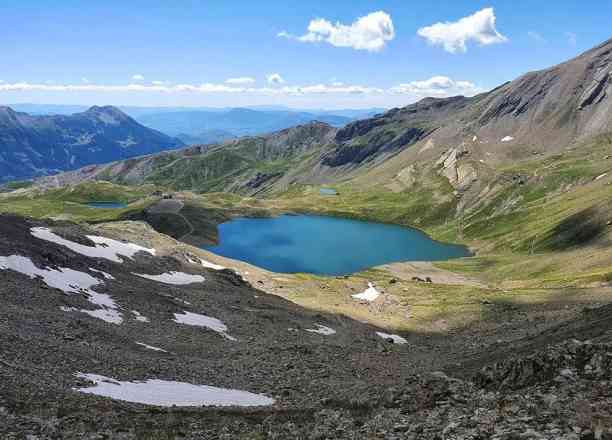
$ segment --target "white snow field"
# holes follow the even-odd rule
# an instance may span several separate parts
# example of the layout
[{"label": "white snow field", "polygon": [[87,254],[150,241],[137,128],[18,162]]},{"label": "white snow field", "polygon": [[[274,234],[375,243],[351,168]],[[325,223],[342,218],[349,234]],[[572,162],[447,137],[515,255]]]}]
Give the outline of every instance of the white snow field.
[{"label": "white snow field", "polygon": [[30,258],[17,255],[4,257],[0,256],[0,270],[11,270],[26,275],[33,279],[40,276],[47,286],[58,289],[68,294],[77,294],[82,293],[86,295],[89,302],[100,308],[95,310],[90,310],[71,308],[63,308],[64,311],[80,311],[96,318],[115,324],[121,324],[123,319],[117,305],[111,297],[107,294],[95,292],[91,287],[105,283],[86,273],[73,270],[69,268],[40,268],[35,265]]},{"label": "white snow field", "polygon": [[174,321],[177,323],[187,325],[207,328],[221,334],[229,340],[235,341],[238,340],[227,333],[228,329],[226,325],[223,322],[216,318],[185,311],[183,314],[174,313]]},{"label": "white snow field", "polygon": [[109,238],[91,235],[85,236],[90,240],[95,243],[95,247],[83,245],[63,238],[52,232],[49,228],[41,227],[31,228],[31,234],[37,238],[64,246],[79,254],[94,258],[104,258],[110,261],[121,263],[124,261],[120,256],[132,259],[137,252],[145,252],[155,256],[155,249],[150,249],[131,243],[126,243],[115,240]]},{"label": "white snow field", "polygon": [[144,343],[138,342],[135,343],[147,349],[154,351],[163,352],[167,353],[167,351],[161,348],[149,345]]},{"label": "white snow field", "polygon": [[77,373],[77,377],[95,382],[95,386],[73,389],[78,392],[102,396],[124,401],[165,407],[178,406],[265,406],[274,404],[275,400],[266,396],[244,391],[178,382],[153,379],[138,382],[118,381],[101,375]]},{"label": "white snow field", "polygon": [[155,275],[142,274],[132,273],[134,275],[151,280],[166,284],[173,285],[186,285],[194,283],[200,283],[205,281],[204,277],[200,275],[194,275],[181,272],[177,272],[171,271],[171,272]]},{"label": "white snow field", "polygon": [[333,329],[329,327],[318,324],[315,324],[317,328],[313,329],[306,329],[305,331],[313,333],[315,333],[327,336],[331,335],[336,334],[336,330]]},{"label": "white snow field", "polygon": [[381,332],[376,332],[376,334],[380,337],[384,339],[389,339],[393,340],[394,343],[399,344],[407,344],[408,342],[406,339],[398,335],[394,334],[389,334]]},{"label": "white snow field", "polygon": [[371,302],[375,300],[380,296],[380,292],[375,288],[371,282],[368,282],[368,288],[364,291],[358,294],[353,294],[352,296],[354,299],[363,300],[370,302]]}]

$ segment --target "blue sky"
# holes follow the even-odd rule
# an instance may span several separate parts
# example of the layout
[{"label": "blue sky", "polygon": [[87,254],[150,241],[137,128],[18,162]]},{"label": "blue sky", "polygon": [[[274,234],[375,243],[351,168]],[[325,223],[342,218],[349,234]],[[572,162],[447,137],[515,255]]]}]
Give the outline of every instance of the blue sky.
[{"label": "blue sky", "polygon": [[442,96],[460,93],[471,94],[486,90],[526,72],[556,64],[612,37],[609,24],[612,16],[612,2],[604,1],[466,1],[462,0],[314,1],[143,1],[3,0],[0,4],[0,103],[33,102],[37,103],[212,106],[283,105],[306,108],[331,108],[405,105],[427,95]]}]

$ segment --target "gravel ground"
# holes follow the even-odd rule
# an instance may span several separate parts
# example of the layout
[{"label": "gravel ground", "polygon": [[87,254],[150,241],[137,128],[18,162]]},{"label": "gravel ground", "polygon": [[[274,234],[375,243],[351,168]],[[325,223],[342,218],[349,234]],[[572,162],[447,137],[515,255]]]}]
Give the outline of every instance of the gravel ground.
[{"label": "gravel ground", "polygon": [[[86,235],[103,235],[119,239],[118,230],[110,234],[69,223],[48,224],[12,216],[0,216],[0,257],[18,255],[29,258],[40,269],[68,268],[99,278],[103,283],[92,288],[96,293],[110,295],[123,319],[122,324],[112,324],[78,310],[95,310],[87,291],[69,294],[13,270],[0,270],[0,439],[64,439],[351,438],[502,438],[608,438],[611,350],[605,341],[612,326],[611,311],[605,307],[519,344],[461,358],[461,337],[403,334],[411,343],[399,346],[376,335],[381,329],[340,316],[314,312],[253,288],[232,270],[211,270],[189,262],[190,256],[182,252],[140,252],[120,263],[79,254],[64,246],[32,237],[31,228],[45,226],[63,238],[89,246],[95,245]],[[156,407],[79,393],[72,388],[94,385],[76,373],[98,374],[120,381],[166,380],[248,391],[274,398],[274,405],[262,407]],[[203,276],[205,281],[186,285],[170,285],[138,277],[133,273],[157,275],[171,271]],[[227,327],[225,332],[174,322],[175,315],[187,312],[217,318]],[[548,352],[543,347],[550,341],[566,339],[584,334],[600,344],[564,343]],[[146,248],[155,248],[154,234],[146,232],[134,242]],[[337,331],[329,335],[306,331],[321,325]],[[559,403],[533,416],[533,407],[545,409],[553,394]],[[509,354],[524,351],[522,359],[506,361]],[[89,269],[101,270],[114,278],[109,279]],[[161,348],[166,352],[151,350],[141,344]],[[132,310],[150,320],[139,320]]]}]

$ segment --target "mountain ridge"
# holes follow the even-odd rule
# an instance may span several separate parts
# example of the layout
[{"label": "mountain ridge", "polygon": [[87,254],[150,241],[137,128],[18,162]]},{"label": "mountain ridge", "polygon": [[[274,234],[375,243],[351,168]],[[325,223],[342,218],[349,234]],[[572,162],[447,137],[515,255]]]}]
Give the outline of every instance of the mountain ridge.
[{"label": "mountain ridge", "polygon": [[162,133],[143,126],[114,106],[93,106],[84,112],[68,115],[35,116],[21,112],[16,112],[9,107],[0,107],[0,177],[1,181],[23,179],[81,167],[87,165],[107,162],[160,151],[185,145],[179,140],[172,138]]}]

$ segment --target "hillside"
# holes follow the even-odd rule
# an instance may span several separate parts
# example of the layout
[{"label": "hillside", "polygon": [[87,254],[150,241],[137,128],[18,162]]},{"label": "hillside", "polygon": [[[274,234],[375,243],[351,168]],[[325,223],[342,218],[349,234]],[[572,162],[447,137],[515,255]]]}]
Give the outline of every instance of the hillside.
[{"label": "hillside", "polygon": [[75,169],[86,165],[104,163],[179,147],[183,145],[181,141],[143,126],[117,109],[110,107],[92,107],[85,112],[68,115],[34,116],[24,113],[18,113],[7,107],[0,107],[0,181],[15,180],[56,173],[65,170]]},{"label": "hillside", "polygon": [[[576,58],[546,70],[526,74],[489,92],[471,98],[459,97],[439,99],[429,98],[400,109],[394,109],[372,118],[353,122],[340,129],[329,127],[325,136],[306,149],[294,149],[291,136],[283,147],[287,150],[282,164],[278,164],[278,157],[257,157],[257,175],[250,153],[251,144],[270,139],[276,144],[284,138],[284,131],[258,137],[249,137],[226,143],[205,151],[184,150],[172,156],[147,157],[125,164],[102,167],[71,175],[68,181],[97,178],[134,183],[148,182],[160,183],[179,189],[193,189],[199,191],[230,191],[245,194],[279,194],[296,185],[329,184],[351,181],[351,188],[369,189],[373,186],[396,193],[409,191],[415,183],[440,188],[440,177],[448,182],[448,188],[438,195],[444,200],[456,190],[460,193],[459,209],[482,203],[482,191],[503,174],[504,167],[535,159],[544,159],[567,149],[587,144],[589,140],[612,131],[611,107],[612,103],[612,41],[608,41]],[[223,167],[215,167],[214,177],[202,176],[199,167],[184,167],[183,161],[173,160],[182,156],[201,163],[223,162]]]},{"label": "hillside", "polygon": [[[42,178],[35,185],[0,194],[0,370],[0,437],[167,439],[359,439],[605,439],[612,436],[612,245],[612,151],[610,77],[612,41],[558,66],[529,74],[475,98],[429,99],[339,128],[316,121],[269,134],[144,156]],[[397,262],[338,277],[276,273],[210,253],[199,247],[218,240],[218,225],[233,218],[303,212],[416,226],[438,239],[465,243],[476,255],[443,262]],[[122,209],[95,209],[86,205],[91,199],[129,202]],[[374,285],[380,294],[372,301],[356,300],[354,295]],[[320,194],[321,187],[335,188],[337,195]],[[160,195],[175,189],[170,200]]]},{"label": "hillside", "polygon": [[[436,332],[404,331],[400,334],[344,316],[305,308],[255,288],[244,277],[264,275],[258,269],[219,258],[159,234],[142,223],[126,222],[89,226],[0,216],[0,266],[2,306],[0,310],[0,378],[0,434],[7,439],[25,434],[47,440],[59,436],[68,439],[105,437],[133,439],[216,438],[221,431],[229,438],[397,438],[398,432],[418,438],[441,438],[451,432],[464,438],[486,438],[503,432],[508,439],[529,433],[573,439],[575,433],[610,432],[607,417],[611,402],[606,386],[610,379],[610,305],[539,328],[537,335],[516,325],[523,338],[509,337],[507,323],[484,331]],[[543,406],[534,411],[533,401],[543,401]],[[590,338],[585,343],[571,338]]]}]

